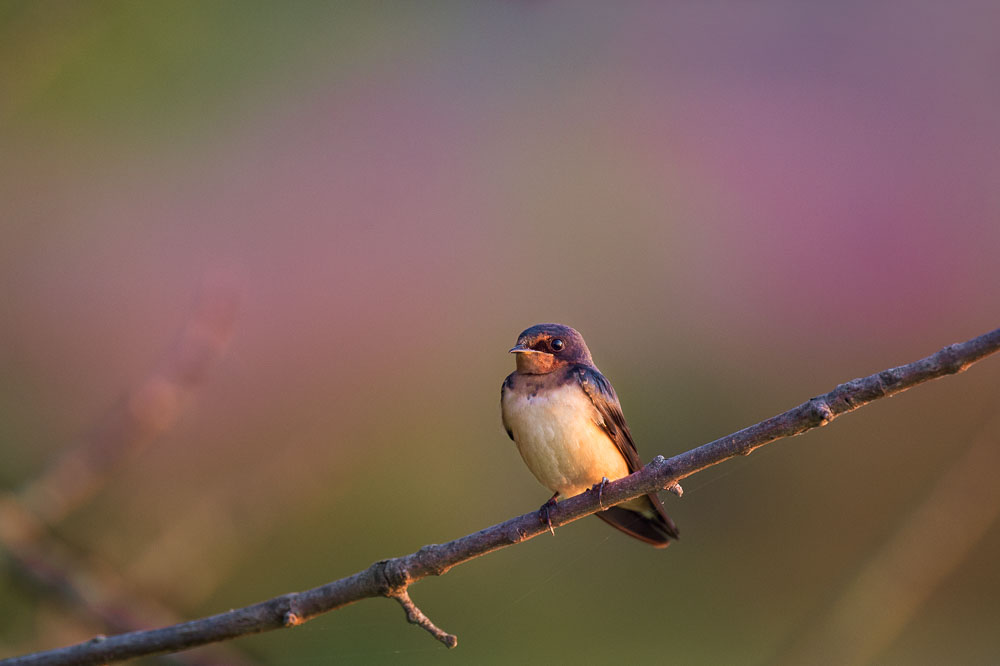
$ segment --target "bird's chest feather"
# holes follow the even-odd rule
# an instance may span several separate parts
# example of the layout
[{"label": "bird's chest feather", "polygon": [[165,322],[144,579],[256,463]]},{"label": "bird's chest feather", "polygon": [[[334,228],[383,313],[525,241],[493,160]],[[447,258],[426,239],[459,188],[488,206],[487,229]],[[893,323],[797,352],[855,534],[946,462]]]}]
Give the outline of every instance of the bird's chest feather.
[{"label": "bird's chest feather", "polygon": [[601,417],[589,398],[579,385],[571,382],[560,386],[535,390],[529,386],[505,391],[502,404],[505,423],[512,433],[518,449],[527,466],[542,484],[563,497],[575,495],[600,482],[603,477],[613,480],[628,475],[627,463],[601,426]]}]

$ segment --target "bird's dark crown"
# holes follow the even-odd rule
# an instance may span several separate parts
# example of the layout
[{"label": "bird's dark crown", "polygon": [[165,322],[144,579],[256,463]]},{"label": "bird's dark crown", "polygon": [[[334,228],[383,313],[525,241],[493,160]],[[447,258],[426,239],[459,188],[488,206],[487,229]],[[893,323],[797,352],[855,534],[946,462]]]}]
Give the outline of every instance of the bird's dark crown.
[{"label": "bird's dark crown", "polygon": [[578,363],[593,365],[593,361],[589,350],[582,336],[574,329],[568,326],[552,323],[536,324],[525,330],[518,336],[517,343],[518,347],[523,347],[554,356],[553,360],[559,365]]}]

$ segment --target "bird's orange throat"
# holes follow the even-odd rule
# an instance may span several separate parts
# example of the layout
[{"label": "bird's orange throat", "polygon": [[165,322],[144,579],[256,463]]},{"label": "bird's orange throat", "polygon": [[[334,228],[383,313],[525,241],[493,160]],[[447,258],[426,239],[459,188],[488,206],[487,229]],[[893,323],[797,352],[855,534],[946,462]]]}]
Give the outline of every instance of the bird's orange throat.
[{"label": "bird's orange throat", "polygon": [[516,354],[516,367],[518,372],[524,374],[546,374],[555,370],[558,364],[554,356],[551,354],[539,352],[522,352]]}]

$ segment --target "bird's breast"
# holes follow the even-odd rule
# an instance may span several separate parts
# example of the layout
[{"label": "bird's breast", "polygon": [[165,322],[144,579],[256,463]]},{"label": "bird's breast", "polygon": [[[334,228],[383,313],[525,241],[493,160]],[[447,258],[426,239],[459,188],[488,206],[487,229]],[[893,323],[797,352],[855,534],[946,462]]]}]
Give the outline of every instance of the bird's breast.
[{"label": "bird's breast", "polygon": [[607,477],[610,481],[629,474],[626,461],[601,425],[601,417],[588,396],[576,382],[569,382],[555,387],[515,386],[504,391],[502,405],[505,424],[510,429],[519,452],[532,473],[543,485],[565,497],[578,494]]}]

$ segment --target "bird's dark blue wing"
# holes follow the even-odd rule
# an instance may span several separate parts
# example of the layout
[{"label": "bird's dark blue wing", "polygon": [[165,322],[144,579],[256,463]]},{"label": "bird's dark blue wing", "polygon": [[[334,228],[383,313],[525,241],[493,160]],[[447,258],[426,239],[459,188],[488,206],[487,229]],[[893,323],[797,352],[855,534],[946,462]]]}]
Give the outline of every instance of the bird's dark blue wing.
[{"label": "bird's dark blue wing", "polygon": [[619,400],[610,382],[594,367],[580,365],[575,368],[575,373],[581,386],[597,410],[602,420],[601,426],[615,444],[627,462],[630,474],[640,469],[642,464],[623,414]]},{"label": "bird's dark blue wing", "polygon": [[[580,385],[590,398],[602,420],[601,426],[615,444],[627,462],[630,474],[637,471],[643,466],[623,415],[619,400],[610,382],[593,366],[579,365],[574,369]],[[620,505],[595,514],[599,518],[630,535],[660,548],[667,546],[671,539],[678,539],[678,530],[667,514],[656,493],[650,493],[638,501],[646,506],[640,512]]]}]

